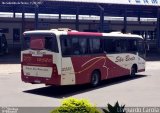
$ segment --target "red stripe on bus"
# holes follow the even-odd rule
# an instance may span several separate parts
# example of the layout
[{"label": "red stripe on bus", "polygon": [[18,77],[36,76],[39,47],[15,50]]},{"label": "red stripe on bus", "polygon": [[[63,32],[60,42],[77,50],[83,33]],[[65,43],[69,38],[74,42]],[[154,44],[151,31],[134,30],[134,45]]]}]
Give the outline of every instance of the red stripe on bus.
[{"label": "red stripe on bus", "polygon": [[79,35],[86,36],[102,36],[102,33],[89,32],[69,32],[66,34],[71,35],[78,35],[81,36]]}]

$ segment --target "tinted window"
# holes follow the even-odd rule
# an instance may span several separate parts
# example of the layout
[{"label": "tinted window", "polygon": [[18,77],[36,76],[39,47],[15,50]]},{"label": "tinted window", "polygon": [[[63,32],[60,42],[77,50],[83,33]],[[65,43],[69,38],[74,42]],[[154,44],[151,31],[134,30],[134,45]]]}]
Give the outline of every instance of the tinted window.
[{"label": "tinted window", "polygon": [[133,40],[128,40],[127,43],[128,46],[127,49],[128,52],[136,52],[137,50],[138,45],[137,44],[137,40],[135,39],[131,39]]},{"label": "tinted window", "polygon": [[107,53],[115,53],[116,51],[116,41],[113,39],[105,39],[104,42],[104,51]]},{"label": "tinted window", "polygon": [[69,38],[65,38],[65,37],[61,39],[61,44],[62,54],[65,55],[71,55],[72,50],[71,46],[72,48],[71,41]]},{"label": "tinted window", "polygon": [[116,38],[115,42],[116,48],[116,53],[121,53],[122,51],[122,41],[121,40],[117,40]]},{"label": "tinted window", "polygon": [[127,40],[125,39],[123,39],[120,41],[121,45],[121,51],[122,53],[126,53],[127,51]]},{"label": "tinted window", "polygon": [[80,53],[80,47],[78,38],[75,38],[75,37],[71,39],[72,43],[73,51],[72,50],[73,54],[74,55],[79,55]]},{"label": "tinted window", "polygon": [[125,39],[118,39],[114,38],[116,39],[112,38],[114,39],[108,38],[110,39],[105,39],[105,44],[104,49],[106,53],[125,53],[127,50],[127,43]]},{"label": "tinted window", "polygon": [[135,39],[128,39],[124,38],[122,39],[118,39],[111,37],[112,38],[105,39],[104,50],[106,53],[123,53],[132,52],[136,52],[137,50],[137,45],[138,47],[137,43],[137,40]]},{"label": "tinted window", "polygon": [[90,38],[89,41],[90,52],[94,54],[101,53],[103,53],[103,43],[102,39],[98,38],[100,39],[96,38]]},{"label": "tinted window", "polygon": [[127,48],[128,42],[128,40],[126,39],[116,39],[116,45],[115,43],[116,47],[116,52],[119,53],[124,53],[128,52],[128,46]]},{"label": "tinted window", "polygon": [[61,36],[61,41],[62,55],[82,55],[87,54],[87,49],[88,51],[87,46],[87,38],[85,38],[78,36]]},{"label": "tinted window", "polygon": [[88,51],[87,46],[87,38],[80,38],[79,40],[80,52],[82,54],[87,54],[87,49]]},{"label": "tinted window", "polygon": [[58,46],[57,41],[55,37],[45,37],[45,49],[50,50],[56,52],[58,52]]}]

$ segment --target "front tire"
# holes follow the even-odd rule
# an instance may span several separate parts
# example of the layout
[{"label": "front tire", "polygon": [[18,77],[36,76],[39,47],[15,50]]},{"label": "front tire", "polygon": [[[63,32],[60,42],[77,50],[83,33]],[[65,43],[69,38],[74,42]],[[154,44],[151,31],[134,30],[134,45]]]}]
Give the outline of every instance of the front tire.
[{"label": "front tire", "polygon": [[136,66],[133,65],[131,69],[131,74],[130,75],[131,77],[135,77],[137,72],[137,70]]},{"label": "front tire", "polygon": [[94,71],[91,76],[91,82],[90,83],[92,87],[94,87],[98,86],[98,85],[100,81],[100,73],[98,71]]}]

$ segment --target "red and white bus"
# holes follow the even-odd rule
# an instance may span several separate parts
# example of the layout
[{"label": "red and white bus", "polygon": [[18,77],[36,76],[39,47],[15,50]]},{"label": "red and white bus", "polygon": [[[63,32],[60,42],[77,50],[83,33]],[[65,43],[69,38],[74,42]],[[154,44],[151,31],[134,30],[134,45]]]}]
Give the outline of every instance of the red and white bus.
[{"label": "red and white bus", "polygon": [[35,84],[39,84],[40,83],[48,85],[71,85],[84,84],[89,83],[94,86],[97,86],[100,81],[106,79],[113,78],[126,75],[135,76],[135,73],[145,71],[145,50],[144,41],[142,37],[138,35],[128,34],[123,34],[119,32],[104,33],[86,32],[80,32],[72,30],[58,29],[53,29],[51,30],[40,30],[30,31],[24,32],[23,43],[23,49],[21,53],[21,75],[22,81]]}]

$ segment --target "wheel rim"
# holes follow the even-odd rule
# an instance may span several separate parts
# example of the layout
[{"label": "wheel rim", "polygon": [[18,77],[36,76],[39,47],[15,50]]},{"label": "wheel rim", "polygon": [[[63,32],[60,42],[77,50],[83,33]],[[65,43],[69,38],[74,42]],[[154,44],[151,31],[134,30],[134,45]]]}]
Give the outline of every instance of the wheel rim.
[{"label": "wheel rim", "polygon": [[91,82],[93,86],[96,86],[99,82],[99,75],[96,73],[95,72],[92,76],[92,82]]}]

